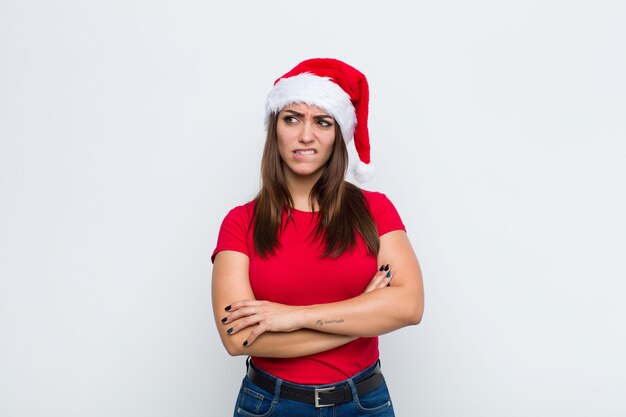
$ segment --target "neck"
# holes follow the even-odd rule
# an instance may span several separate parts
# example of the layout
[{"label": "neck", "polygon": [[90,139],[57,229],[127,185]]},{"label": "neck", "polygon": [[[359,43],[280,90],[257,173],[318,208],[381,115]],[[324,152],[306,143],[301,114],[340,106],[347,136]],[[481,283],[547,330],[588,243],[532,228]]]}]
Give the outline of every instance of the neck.
[{"label": "neck", "polygon": [[[295,209],[303,211],[311,211],[311,205],[309,199],[312,188],[321,176],[322,171],[313,175],[301,176],[291,173],[285,173],[287,187],[293,200]],[[313,210],[315,211],[320,210],[317,201],[313,201]]]}]

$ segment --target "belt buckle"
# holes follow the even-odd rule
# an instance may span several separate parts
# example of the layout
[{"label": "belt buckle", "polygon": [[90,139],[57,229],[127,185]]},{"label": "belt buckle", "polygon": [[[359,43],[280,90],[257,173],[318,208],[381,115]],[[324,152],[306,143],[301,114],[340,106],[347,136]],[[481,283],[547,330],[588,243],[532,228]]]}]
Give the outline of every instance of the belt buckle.
[{"label": "belt buckle", "polygon": [[334,405],[335,404],[320,404],[319,401],[320,401],[320,397],[319,396],[320,392],[327,392],[331,391],[335,389],[334,385],[333,387],[321,388],[315,388],[314,397],[314,403],[316,408],[319,408],[326,407]]}]

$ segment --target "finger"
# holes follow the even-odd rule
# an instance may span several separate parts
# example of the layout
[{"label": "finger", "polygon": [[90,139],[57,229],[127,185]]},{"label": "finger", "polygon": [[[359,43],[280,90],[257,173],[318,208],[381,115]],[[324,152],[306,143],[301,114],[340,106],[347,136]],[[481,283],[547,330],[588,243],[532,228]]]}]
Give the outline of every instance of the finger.
[{"label": "finger", "polygon": [[377,289],[383,288],[387,286],[390,286],[390,282],[392,274],[390,267],[387,265],[383,266],[383,268],[388,268],[381,271],[380,270],[370,283],[365,291],[365,293],[373,291]]},{"label": "finger", "polygon": [[366,288],[365,292],[369,292],[372,291],[377,288],[380,283],[383,279],[385,275],[382,271],[378,271],[374,276]]},{"label": "finger", "polygon": [[371,286],[375,283],[380,280],[380,278],[384,275],[383,273],[379,271],[380,272],[376,272],[376,274],[375,274],[367,285],[370,286]]},{"label": "finger", "polygon": [[266,331],[266,326],[265,328],[264,324],[259,324],[256,328],[252,330],[248,337],[243,343],[243,347],[249,346],[261,335]]},{"label": "finger", "polygon": [[236,302],[235,302],[225,307],[225,311],[232,312],[242,308],[261,305],[264,301],[254,300],[241,300]]},{"label": "finger", "polygon": [[246,307],[237,310],[227,315],[225,321],[223,321],[225,324],[233,322],[241,318],[251,316],[258,314],[262,312],[260,308],[256,307]]},{"label": "finger", "polygon": [[385,275],[385,274],[384,270],[385,266],[384,264],[380,266],[380,267],[372,279],[372,281],[374,281],[381,277]]},{"label": "finger", "polygon": [[391,282],[393,275],[390,269],[385,277],[384,281],[384,285],[387,286],[391,286]]},{"label": "finger", "polygon": [[390,270],[388,263],[387,265],[382,265],[377,273],[373,278],[370,284],[374,289],[380,287]]},{"label": "finger", "polygon": [[384,279],[386,273],[379,272],[371,282],[370,286],[371,284],[372,289],[374,289],[378,288]]},{"label": "finger", "polygon": [[247,317],[239,320],[230,327],[226,332],[231,335],[235,334],[243,329],[259,323],[263,321],[264,316],[258,315]]},{"label": "finger", "polygon": [[381,279],[376,288],[377,289],[386,287],[389,283],[391,278],[391,271],[385,272]]}]

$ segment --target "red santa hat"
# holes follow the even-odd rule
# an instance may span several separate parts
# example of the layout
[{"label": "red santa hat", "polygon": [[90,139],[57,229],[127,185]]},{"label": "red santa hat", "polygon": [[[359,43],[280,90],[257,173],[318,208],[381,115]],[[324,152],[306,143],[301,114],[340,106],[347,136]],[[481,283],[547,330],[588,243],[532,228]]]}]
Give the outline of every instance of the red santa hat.
[{"label": "red santa hat", "polygon": [[339,125],[344,139],[347,145],[354,137],[356,150],[360,160],[354,169],[354,174],[358,182],[365,182],[373,177],[374,171],[370,163],[370,149],[368,127],[367,128],[369,92],[368,84],[364,74],[353,67],[339,60],[328,58],[314,58],[302,62],[274,82],[274,86],[267,97],[266,106],[266,125],[272,114],[277,114],[286,106],[293,103],[303,103],[321,108],[330,114]]}]

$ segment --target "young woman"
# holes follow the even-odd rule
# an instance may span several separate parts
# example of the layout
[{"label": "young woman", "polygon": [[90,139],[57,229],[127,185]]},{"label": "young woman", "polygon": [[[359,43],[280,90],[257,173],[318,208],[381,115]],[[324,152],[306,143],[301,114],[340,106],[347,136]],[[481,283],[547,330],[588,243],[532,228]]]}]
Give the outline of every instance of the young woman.
[{"label": "young woman", "polygon": [[397,211],[384,194],[362,190],[344,180],[348,162],[347,144],[353,137],[360,161],[356,174],[360,181],[369,174],[368,85],[364,75],[351,66],[335,59],[312,59],[303,62],[277,80],[268,97],[266,108],[267,135],[262,161],[262,187],[255,200],[231,210],[223,221],[214,253],[212,293],[214,314],[221,339],[229,354],[250,356],[247,373],[243,381],[235,407],[235,416],[318,416],[323,406],[328,416],[393,416],[393,408],[380,367],[377,336],[421,321],[423,309],[423,289],[420,268]]}]

